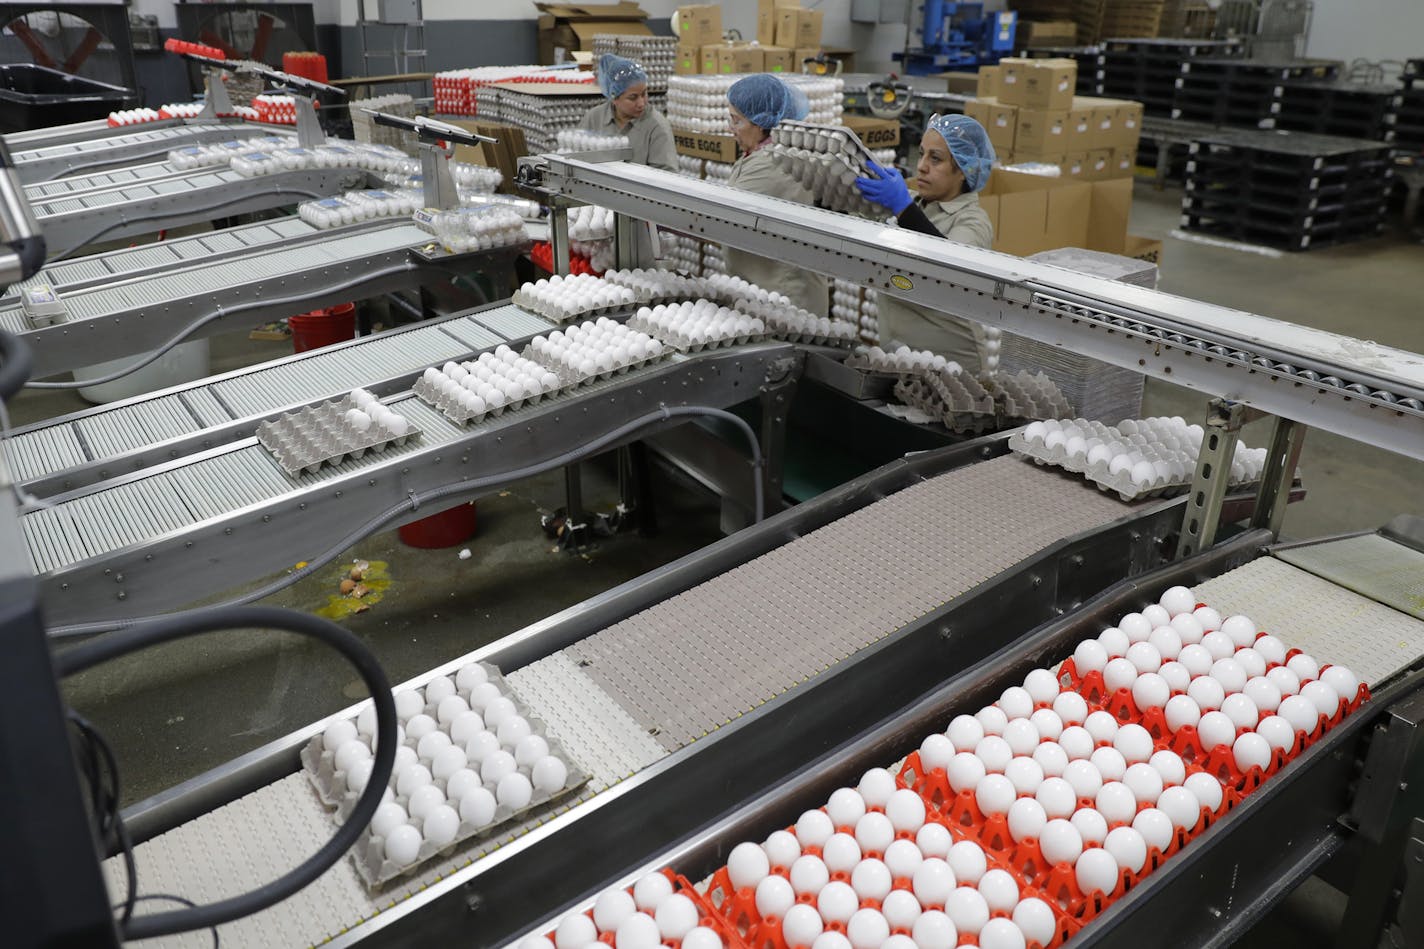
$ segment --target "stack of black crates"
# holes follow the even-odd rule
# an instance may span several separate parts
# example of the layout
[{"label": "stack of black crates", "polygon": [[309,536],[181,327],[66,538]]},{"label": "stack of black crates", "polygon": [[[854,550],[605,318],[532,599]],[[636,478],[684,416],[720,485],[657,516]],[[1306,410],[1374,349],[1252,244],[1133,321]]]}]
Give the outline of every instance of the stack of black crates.
[{"label": "stack of black crates", "polygon": [[1101,45],[1102,73],[1102,96],[1142,101],[1145,115],[1171,117],[1176,104],[1180,77],[1186,64],[1204,57],[1229,57],[1241,54],[1241,48],[1236,41],[1223,40],[1143,38],[1139,39],[1108,39]]},{"label": "stack of black crates", "polygon": [[1222,129],[1191,144],[1182,207],[1182,229],[1226,239],[1296,251],[1369,238],[1383,233],[1393,175],[1390,146],[1381,143],[1308,134],[1244,129]]},{"label": "stack of black crates", "polygon": [[1424,58],[1407,60],[1403,76],[1403,89],[1399,96],[1399,104],[1396,111],[1394,128],[1395,136],[1394,143],[1397,149],[1417,155],[1424,153]]}]

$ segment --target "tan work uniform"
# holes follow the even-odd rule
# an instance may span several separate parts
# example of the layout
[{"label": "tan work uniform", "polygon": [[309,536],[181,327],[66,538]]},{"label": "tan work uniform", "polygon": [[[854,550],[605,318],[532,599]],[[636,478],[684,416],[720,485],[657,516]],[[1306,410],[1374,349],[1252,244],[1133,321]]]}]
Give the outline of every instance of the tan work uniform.
[{"label": "tan work uniform", "polygon": [[633,155],[632,162],[675,172],[678,166],[672,131],[665,117],[651,105],[646,107],[643,115],[622,128],[618,126],[612,101],[590,108],[579,125],[579,129],[610,135],[625,135],[629,140]]},{"label": "tan work uniform", "polygon": [[[980,324],[881,293],[878,298],[879,335],[883,346],[893,342],[918,350],[927,350],[959,363],[966,372],[976,374],[982,370],[983,361],[984,327]],[[920,206],[945,239],[986,249],[991,247],[993,239],[992,222],[980,205],[977,192],[969,192],[944,202],[928,202]]]},{"label": "tan work uniform", "polygon": [[[819,317],[826,317],[829,310],[829,281],[827,277],[781,262],[724,246],[724,260],[729,274],[739,276],[764,289],[785,294],[796,305]],[[728,181],[729,186],[755,193],[809,205],[815,203],[813,194],[773,164],[769,149],[762,148],[736,161]]]}]

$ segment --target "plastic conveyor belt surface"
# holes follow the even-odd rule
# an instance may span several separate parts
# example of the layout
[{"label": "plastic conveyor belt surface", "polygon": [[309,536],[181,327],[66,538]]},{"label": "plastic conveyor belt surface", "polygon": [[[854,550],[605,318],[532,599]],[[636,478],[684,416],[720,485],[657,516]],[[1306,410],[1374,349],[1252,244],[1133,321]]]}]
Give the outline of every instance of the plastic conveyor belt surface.
[{"label": "plastic conveyor belt surface", "polygon": [[226,123],[197,123],[138,130],[93,140],[45,145],[12,152],[13,162],[23,178],[29,173],[58,171],[62,173],[71,168],[78,170],[98,164],[123,161],[126,154],[157,157],[165,150],[202,143],[236,141],[282,134],[274,128]]},{"label": "plastic conveyor belt surface", "polygon": [[[663,758],[668,752],[649,736],[649,725],[696,738],[807,679],[928,611],[1065,537],[1101,526],[1124,515],[1130,507],[1079,482],[1006,456],[941,475],[896,493],[517,671],[507,677],[536,717],[544,719],[577,761],[595,776],[583,793],[586,798]],[[140,891],[176,892],[201,901],[227,896],[274,876],[319,845],[333,826],[304,775],[298,772],[138,847]],[[240,945],[305,945],[326,942],[568,809],[569,805],[537,811],[531,821],[372,896],[346,858],[307,890],[264,913],[219,929],[224,939]],[[154,946],[205,946],[212,940],[203,933],[155,941]],[[122,863],[105,864],[111,888],[122,880]],[[587,654],[604,664],[593,677],[580,664]],[[667,702],[638,702],[637,689],[667,697]],[[813,621],[806,613],[811,596],[823,597]],[[743,654],[738,661],[712,648],[720,643]],[[672,707],[671,699],[698,712],[695,718]],[[623,670],[606,668],[608,657],[619,657]],[[423,677],[453,671],[461,661]],[[640,659],[639,652],[652,648],[657,656]]]},{"label": "plastic conveyor belt surface", "polygon": [[[162,397],[160,401],[178,399],[187,411],[187,419],[175,411],[163,413],[166,437],[187,435],[243,419],[268,416],[290,406],[330,397],[390,376],[456,358],[519,337],[503,335],[474,320],[473,316],[463,316],[411,329],[364,338],[344,346],[305,354],[300,358],[265,368],[256,367],[214,382],[201,382]],[[148,422],[150,400],[139,400],[22,430],[7,441],[16,477],[23,483],[158,441]],[[551,323],[510,306],[478,314],[498,324],[522,327],[528,334],[549,330]],[[103,433],[91,442],[89,433]]]},{"label": "plastic conveyor belt surface", "polygon": [[1284,561],[1376,601],[1424,621],[1424,552],[1410,548],[1378,534],[1371,533],[1313,544],[1283,548],[1275,554]]}]

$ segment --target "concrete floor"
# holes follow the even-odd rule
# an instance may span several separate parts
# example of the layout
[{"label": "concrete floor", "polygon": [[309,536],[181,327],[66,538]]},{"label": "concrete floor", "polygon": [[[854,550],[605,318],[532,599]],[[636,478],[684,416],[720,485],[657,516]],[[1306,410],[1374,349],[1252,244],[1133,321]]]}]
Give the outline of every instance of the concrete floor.
[{"label": "concrete floor", "polygon": [[[479,503],[480,529],[469,560],[458,560],[456,549],[428,551],[404,547],[393,533],[370,538],[344,557],[382,563],[391,582],[370,610],[342,621],[374,649],[395,683],[702,547],[719,536],[716,500],[668,483],[658,492],[663,530],[657,537],[621,536],[580,557],[554,551],[538,527],[538,514],[562,503],[562,481],[551,474]],[[125,662],[110,664],[65,683],[69,699],[110,737],[123,765],[125,801],[142,799],[340,708],[364,694],[353,673],[331,656],[285,635],[238,631],[172,645]],[[1400,236],[1275,259],[1173,239],[1179,192],[1156,193],[1139,181],[1133,217],[1133,232],[1165,239],[1161,289],[1424,353],[1424,322],[1418,318],[1417,301],[1424,298],[1424,252]],[[1330,435],[1310,432],[1301,463],[1309,497],[1290,509],[1286,533],[1307,536],[1371,528],[1404,511],[1424,513],[1419,464]],[[1243,945],[1325,946],[1338,922],[1341,894],[1313,880],[1267,919]],[[286,343],[250,343],[242,333],[214,339],[214,373],[287,353]],[[1199,422],[1207,396],[1149,381],[1144,405],[1147,414],[1177,414]],[[278,604],[312,611],[327,606],[343,571],[335,565],[278,596]],[[11,406],[16,425],[85,408],[75,394],[26,394]],[[584,478],[589,507],[606,509],[615,499],[613,484],[595,470]],[[1247,432],[1248,444],[1263,444],[1268,431],[1259,423]]]}]

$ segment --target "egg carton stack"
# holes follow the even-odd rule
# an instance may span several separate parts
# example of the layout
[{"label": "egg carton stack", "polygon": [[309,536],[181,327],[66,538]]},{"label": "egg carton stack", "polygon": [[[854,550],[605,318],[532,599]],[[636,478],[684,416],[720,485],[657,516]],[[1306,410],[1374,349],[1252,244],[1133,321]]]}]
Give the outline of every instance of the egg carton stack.
[{"label": "egg carton stack", "polygon": [[734,164],[707,160],[704,166],[703,173],[703,179],[718,183],[725,184],[729,181]]},{"label": "egg carton stack", "polygon": [[832,285],[832,296],[831,313],[832,317],[856,324],[861,342],[871,346],[880,344],[876,291],[862,287],[853,282],[835,279]]},{"label": "egg carton stack", "polygon": [[520,941],[515,949],[563,949],[608,945],[632,949],[656,949],[661,945],[676,949],[730,949],[741,946],[741,942],[730,935],[725,922],[686,879],[665,870],[643,876],[628,889],[612,888],[598,894],[590,910],[565,914],[547,935],[533,935]]},{"label": "egg carton stack", "polygon": [[668,80],[666,113],[670,125],[676,128],[702,133],[728,134],[727,90],[740,76],[673,75]]},{"label": "egg carton stack", "polygon": [[601,316],[598,320],[570,326],[533,339],[523,353],[527,358],[558,373],[562,378],[574,380],[578,384],[604,378],[652,363],[668,356],[670,352],[660,341],[645,333]]},{"label": "egg carton stack", "polygon": [[511,297],[511,302],[516,306],[558,322],[597,316],[626,309],[640,302],[638,291],[611,283],[591,274],[566,276],[555,275],[539,281],[523,284]]},{"label": "egg carton stack", "polygon": [[368,451],[382,452],[390,445],[399,446],[420,433],[406,418],[389,409],[368,391],[358,388],[342,398],[299,410],[259,424],[256,433],[259,443],[270,452],[286,474],[293,479],[305,473],[315,473],[325,464],[338,465],[348,458],[359,459]]},{"label": "egg carton stack", "polygon": [[663,259],[672,270],[694,277],[701,276],[701,242],[689,236],[673,233],[664,233],[660,242]]},{"label": "egg carton stack", "polygon": [[858,177],[874,177],[867,164],[872,159],[870,153],[851,130],[842,126],[824,126],[803,122],[785,121],[772,130],[771,158],[793,179],[811,191],[819,205],[835,210],[883,221],[888,215],[884,208],[866,201],[860,194],[854,183]]},{"label": "egg carton stack", "polygon": [[[1115,491],[1125,501],[1154,496],[1169,496],[1189,488],[1197,465],[1203,433],[1201,425],[1189,425],[1179,417],[1158,417],[1123,421],[1114,427],[1089,419],[1051,419],[1031,424],[1009,438],[1009,448],[1041,465],[1054,465],[1079,474],[1105,491]],[[1253,449],[1238,441],[1228,477],[1228,485],[1238,487],[1257,482],[1266,461],[1266,449]]]},{"label": "egg carton stack", "polygon": [[295,125],[297,120],[296,113],[296,100],[293,96],[267,93],[254,96],[251,106],[257,110],[257,121],[268,124]]},{"label": "egg carton stack", "polygon": [[615,51],[617,55],[633,60],[643,67],[648,77],[648,90],[653,93],[666,91],[673,72],[676,56],[677,38],[669,36],[633,35],[616,35],[615,40]]},{"label": "egg carton stack", "polygon": [[[448,167],[463,202],[467,194],[490,195],[504,179],[500,171],[496,169],[464,162],[449,162]],[[385,154],[371,156],[366,163],[393,187],[423,190],[423,177],[419,160],[403,156],[395,161]]]},{"label": "egg carton stack", "polygon": [[610,135],[576,128],[560,130],[556,136],[556,150],[562,154],[575,154],[581,152],[627,149],[631,147],[627,136],[619,135]]},{"label": "egg carton stack", "polygon": [[1013,373],[997,372],[987,381],[999,404],[1002,419],[1006,424],[1013,420],[1029,421],[1061,417],[1070,411],[1068,400],[1047,375],[1021,370]]},{"label": "egg carton stack", "polygon": [[[588,778],[539,719],[534,719],[494,666],[470,662],[451,677],[437,677],[421,689],[395,692],[399,742],[387,800],[380,807],[351,853],[359,875],[373,890],[437,855],[447,856],[462,843],[487,835],[499,826],[572,791]],[[369,781],[373,767],[376,721],[374,706],[368,701],[355,717],[334,722],[302,748],[301,757],[308,777],[324,804],[334,807],[337,822],[346,819]]]},{"label": "egg carton stack", "polygon": [[524,245],[527,241],[524,219],[516,209],[500,204],[486,204],[477,206],[438,211],[421,207],[413,213],[413,219],[422,229],[438,238],[444,249],[452,253],[467,253]]},{"label": "egg carton stack", "polygon": [[795,343],[813,344],[847,348],[854,345],[858,336],[858,327],[853,323],[819,317],[795,305],[780,293],[761,292],[767,296],[755,298],[742,297],[731,303],[734,310],[760,319],[767,327],[770,335]]},{"label": "egg carton stack", "polygon": [[649,305],[671,302],[701,296],[708,289],[705,281],[664,269],[650,269],[636,268],[629,270],[611,270],[604,273],[603,280],[611,284],[632,289],[638,296],[638,302]]},{"label": "egg carton stack", "polygon": [[702,277],[729,276],[722,246],[716,242],[704,241],[701,244],[701,261],[700,268]]},{"label": "egg carton stack", "polygon": [[229,163],[232,170],[245,177],[258,177],[287,171],[307,169],[317,167],[317,155],[313,149],[295,146],[266,150],[255,150],[233,155]]},{"label": "egg carton stack", "polygon": [[605,101],[595,86],[570,83],[568,95],[553,96],[528,94],[510,89],[484,87],[476,93],[477,111],[481,119],[517,126],[524,131],[528,149],[531,154],[547,153],[556,150],[558,131],[576,128],[590,108]]},{"label": "egg carton stack", "polygon": [[291,144],[290,138],[269,137],[204,145],[187,146],[168,151],[166,161],[177,170],[190,170],[199,168],[229,166],[234,156],[248,152],[285,147]]},{"label": "egg carton stack", "polygon": [[678,155],[678,173],[684,176],[699,180],[703,178],[706,160],[684,155]]},{"label": "egg carton stack", "polygon": [[840,125],[842,121],[845,95],[843,78],[814,77],[802,74],[793,74],[780,77],[795,86],[806,95],[810,108],[804,121],[818,125]]},{"label": "egg carton stack", "polygon": [[380,112],[410,118],[419,114],[418,106],[409,94],[398,93],[352,101],[349,110],[353,128],[353,137],[357,142],[382,144],[396,148],[407,154],[415,154],[417,146],[417,137],[413,131],[376,124],[366,110]]},{"label": "egg carton stack", "polygon": [[348,192],[342,196],[305,201],[298,206],[298,216],[305,222],[321,230],[383,218],[410,216],[422,206],[421,194],[408,191],[389,191],[377,189]]},{"label": "egg carton stack", "polygon": [[575,384],[576,380],[550,371],[545,367],[513,352],[508,346],[502,344],[492,353],[483,353],[475,360],[462,363],[448,362],[439,368],[428,367],[412,388],[415,394],[458,425],[500,416],[506,410],[515,410],[527,404],[536,404],[543,398]]},{"label": "egg carton stack", "polygon": [[526,221],[538,221],[543,214],[544,209],[537,201],[506,194],[490,194],[478,192],[460,192],[460,200],[467,206],[495,206],[511,209]]},{"label": "egg carton stack", "polygon": [[628,322],[628,327],[647,334],[681,351],[692,352],[724,346],[737,345],[765,338],[767,326],[759,319],[706,299],[697,301],[641,307]]},{"label": "egg carton stack", "polygon": [[845,361],[848,367],[898,375],[892,392],[902,402],[955,432],[979,432],[994,428],[996,413],[994,398],[978,379],[965,372],[959,364],[940,355],[924,351],[913,351],[904,346],[891,353],[874,346],[854,353]]},{"label": "egg carton stack", "polygon": [[590,205],[584,205],[571,208],[568,212],[568,233],[571,241],[588,242],[611,239],[614,233],[614,213],[611,209]]}]

